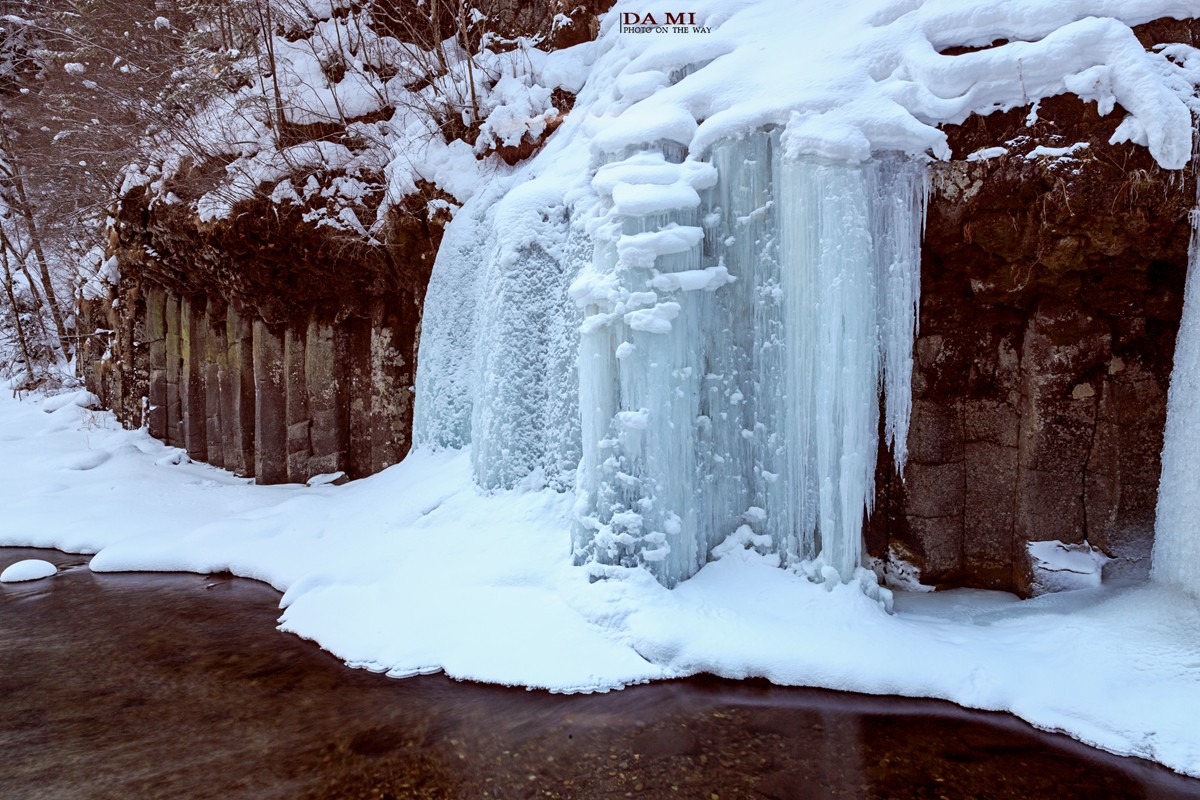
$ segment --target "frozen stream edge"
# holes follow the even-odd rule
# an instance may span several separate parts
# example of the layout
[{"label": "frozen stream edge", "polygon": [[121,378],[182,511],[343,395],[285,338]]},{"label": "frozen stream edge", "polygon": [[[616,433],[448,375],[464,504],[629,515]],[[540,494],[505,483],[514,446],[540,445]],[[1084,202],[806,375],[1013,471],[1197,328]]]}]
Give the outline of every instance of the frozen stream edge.
[{"label": "frozen stream edge", "polygon": [[123,431],[108,412],[91,412],[61,398],[15,401],[6,394],[0,401],[0,477],[9,501],[0,525],[0,543],[96,553],[93,570],[231,571],[285,591],[281,628],[312,640],[350,664],[398,675],[442,669],[455,678],[562,691],[600,691],[649,680],[708,672],[731,678],[761,676],[779,684],[947,699],[969,708],[1009,711],[1044,730],[1059,731],[1112,753],[1144,757],[1200,778],[1200,733],[1192,714],[1200,705],[1200,604],[1180,590],[1152,585],[1069,593],[1020,602],[1007,595],[969,591],[898,597],[898,614],[889,615],[853,585],[828,590],[778,568],[751,550],[734,551],[670,592],[643,570],[629,570],[625,579],[589,583],[585,570],[572,566],[565,539],[571,500],[551,491],[514,490],[485,496],[471,484],[467,453],[418,454],[376,476],[341,487],[255,486],[217,469],[178,461],[178,453],[138,431]]}]

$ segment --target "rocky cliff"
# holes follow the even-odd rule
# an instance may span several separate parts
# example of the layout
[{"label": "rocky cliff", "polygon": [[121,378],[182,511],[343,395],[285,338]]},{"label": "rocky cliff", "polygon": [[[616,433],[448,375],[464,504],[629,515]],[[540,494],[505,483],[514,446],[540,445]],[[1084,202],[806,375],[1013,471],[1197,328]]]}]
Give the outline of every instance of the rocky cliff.
[{"label": "rocky cliff", "polygon": [[[865,533],[870,554],[915,566],[925,584],[1036,591],[1025,544],[1034,541],[1090,542],[1111,558],[1111,574],[1142,575],[1148,570],[1167,391],[1181,304],[1195,175],[1161,170],[1142,147],[1107,143],[1124,114],[1098,115],[1094,106],[1062,96],[1029,107],[970,119],[948,131],[956,160],[935,164],[922,264],[920,332],[916,345],[909,461],[902,476],[894,473],[889,456],[879,458],[876,511]],[[401,459],[410,445],[413,374],[423,295],[441,229],[419,212],[429,198],[414,199],[413,213],[394,210],[385,243],[371,245],[304,226],[292,211],[265,203],[241,205],[231,219],[204,224],[185,207],[126,197],[113,229],[112,251],[120,260],[122,280],[113,297],[82,304],[83,330],[99,330],[79,362],[91,388],[130,425],[148,424],[152,433],[200,458],[265,482],[302,481],[321,473],[371,474]],[[1196,23],[1158,22],[1138,29],[1146,46],[1169,41],[1200,43]]]},{"label": "rocky cliff", "polygon": [[[156,180],[128,181],[112,217],[107,256],[114,259],[120,279],[104,297],[94,290],[79,303],[80,329],[87,331],[77,364],[88,385],[129,426],[147,425],[153,435],[187,450],[190,456],[266,483],[303,482],[317,475],[341,472],[352,478],[367,476],[401,460],[411,446],[414,375],[424,292],[454,198],[423,179],[394,199],[384,165],[392,154],[385,139],[363,133],[378,125],[405,125],[390,104],[312,122],[303,90],[279,114],[275,160],[287,168],[260,170],[236,159],[244,148],[236,141],[203,157],[192,147],[185,158],[166,158],[151,170]],[[533,36],[547,50],[566,47],[594,37],[603,0],[532,6],[496,0],[485,18],[495,48],[513,47],[517,36]],[[370,31],[354,28],[364,42],[385,43],[404,54],[393,34],[441,43],[444,32],[432,22],[440,7],[381,4]],[[344,28],[347,9],[326,10],[324,21],[302,15],[285,34],[328,58],[320,85],[343,85],[326,33]],[[573,100],[568,93],[547,93],[556,118],[531,133],[477,152],[477,158],[513,163],[534,154]],[[431,63],[404,66],[419,78],[394,93],[409,103],[448,67]],[[439,107],[422,108],[430,128],[426,142],[481,133],[478,119],[473,129],[437,129]],[[466,46],[482,49],[479,28],[452,28]],[[341,165],[296,156],[296,152],[347,153]],[[366,66],[394,77],[396,64]],[[381,226],[362,227],[376,218],[389,195]],[[229,206],[227,213],[211,213],[212,206]],[[438,72],[422,78],[421,65]]]},{"label": "rocky cliff", "polygon": [[80,361],[90,388],[129,425],[147,424],[152,435],[186,449],[192,457],[268,483],[305,481],[315,475],[343,471],[353,478],[368,475],[400,460],[410,446],[413,372],[422,297],[440,237],[440,225],[419,214],[391,210],[386,242],[374,244],[302,223],[300,209],[263,202],[243,204],[233,218],[205,224],[183,204],[150,203],[138,192],[124,198],[112,229],[112,246],[123,275],[115,297],[82,303],[84,329],[103,332],[89,339]]},{"label": "rocky cliff", "polygon": [[[925,583],[1037,592],[1024,544],[1033,541],[1090,542],[1112,559],[1105,574],[1145,575],[1149,567],[1167,392],[1186,269],[1195,173],[1162,171],[1139,146],[1107,144],[1122,116],[1121,109],[1105,117],[1074,97],[1059,97],[1001,114],[972,118],[949,132],[956,160],[935,165],[922,264],[920,332],[916,345],[909,461],[902,477],[894,474],[887,457],[879,460],[877,511],[867,533],[870,551],[915,563]],[[1200,41],[1195,22],[1162,21],[1137,29],[1144,44]]]}]

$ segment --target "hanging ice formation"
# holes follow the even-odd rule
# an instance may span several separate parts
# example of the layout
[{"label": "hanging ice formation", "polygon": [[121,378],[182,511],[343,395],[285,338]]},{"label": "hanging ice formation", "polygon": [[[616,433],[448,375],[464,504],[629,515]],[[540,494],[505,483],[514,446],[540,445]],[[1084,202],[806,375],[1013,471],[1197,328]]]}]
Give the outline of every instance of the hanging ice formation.
[{"label": "hanging ice formation", "polygon": [[[881,391],[885,400],[884,431],[898,464],[905,459],[926,177],[923,163],[888,154],[861,164],[783,157],[779,132],[762,131],[712,148],[706,161],[692,160],[675,144],[629,152],[596,167],[589,192],[597,201],[567,222],[541,207],[537,231],[503,216],[537,207],[526,199],[486,203],[461,211],[440,257],[427,302],[417,389],[417,434],[420,445],[472,446],[476,481],[486,488],[510,487],[531,473],[563,488],[573,478],[577,494],[572,539],[576,561],[648,568],[667,587],[691,576],[729,536],[821,581],[851,581],[861,564],[862,523],[874,496]],[[471,301],[476,304],[471,325],[462,318]]]},{"label": "hanging ice formation", "polygon": [[592,187],[610,202],[595,231],[595,259],[570,290],[584,310],[579,362],[583,448],[573,540],[577,560],[647,567],[668,587],[692,575],[728,535],[824,580],[850,580],[861,563],[861,526],[873,500],[881,386],[886,396],[885,430],[898,462],[904,461],[926,177],[920,164],[893,156],[858,164],[782,157],[778,134],[762,132],[714,148],[709,164],[680,159],[668,150],[639,153],[598,170]]},{"label": "hanging ice formation", "polygon": [[1200,450],[1200,169],[1200,155],[1193,158],[1193,171],[1197,176],[1197,204],[1191,213],[1192,231],[1181,321],[1177,336],[1174,363],[1169,389],[1151,573],[1154,580],[1175,584],[1200,597],[1200,469],[1196,455]]}]

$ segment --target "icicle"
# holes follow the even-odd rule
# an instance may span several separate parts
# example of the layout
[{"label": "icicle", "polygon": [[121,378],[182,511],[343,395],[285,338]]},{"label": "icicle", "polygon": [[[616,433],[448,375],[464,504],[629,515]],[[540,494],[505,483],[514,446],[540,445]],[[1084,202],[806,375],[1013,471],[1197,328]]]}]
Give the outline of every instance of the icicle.
[{"label": "icicle", "polygon": [[914,340],[917,331],[920,290],[920,245],[923,235],[929,188],[928,172],[918,162],[885,154],[879,158],[875,172],[872,218],[878,292],[882,393],[885,400],[885,439],[893,454],[896,473],[902,476],[907,457],[908,426],[911,413],[911,386]]},{"label": "icicle", "polygon": [[[577,559],[629,566],[644,564],[668,587],[690,576],[727,537],[779,557],[780,562],[825,581],[853,581],[861,563],[861,526],[872,502],[881,390],[886,398],[886,430],[899,465],[904,462],[919,274],[919,242],[925,199],[925,174],[917,164],[892,156],[858,166],[815,159],[783,160],[777,133],[761,132],[715,147],[710,158],[718,178],[701,202],[699,211],[660,208],[687,195],[679,186],[700,167],[684,160],[675,171],[662,154],[637,154],[599,169],[594,185],[614,198],[596,234],[594,266],[573,288],[586,316],[579,360],[585,440],[574,536]],[[687,246],[697,223],[703,227],[704,249]],[[623,197],[640,198],[636,213],[621,214]],[[618,188],[640,180],[635,191]]]},{"label": "icicle", "polygon": [[661,150],[633,154],[600,168],[592,185],[611,200],[595,231],[596,245],[593,267],[573,283],[572,294],[584,310],[580,352],[580,400],[584,438],[573,539],[576,559],[628,566],[645,565],[668,587],[696,571],[708,553],[698,540],[694,431],[702,363],[700,359],[701,301],[696,295],[724,284],[722,273],[700,270],[702,232],[695,219],[700,199],[696,187],[707,188],[716,178],[710,165],[674,162],[680,154]]},{"label": "icicle", "polygon": [[876,283],[867,178],[861,167],[806,158],[783,163],[780,176],[781,265],[785,292],[787,347],[785,435],[788,441],[789,489],[800,510],[796,524],[802,555],[818,553],[822,561],[848,580],[861,559],[861,523],[869,496],[873,494],[874,461],[877,447],[879,355],[876,324]]},{"label": "icicle", "polygon": [[1182,313],[1177,339],[1168,397],[1151,573],[1154,580],[1178,585],[1200,597],[1200,461],[1196,458],[1200,450],[1200,171],[1200,155],[1193,159],[1193,170],[1197,177],[1197,205],[1191,213],[1192,231]]}]

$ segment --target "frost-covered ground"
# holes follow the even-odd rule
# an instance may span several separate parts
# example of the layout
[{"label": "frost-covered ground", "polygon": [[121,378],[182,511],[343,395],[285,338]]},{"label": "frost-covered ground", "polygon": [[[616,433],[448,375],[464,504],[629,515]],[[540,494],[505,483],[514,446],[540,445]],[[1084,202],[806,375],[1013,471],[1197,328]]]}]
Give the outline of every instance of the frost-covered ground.
[{"label": "frost-covered ground", "polygon": [[96,554],[94,570],[224,570],[269,582],[283,592],[281,628],[315,641],[351,664],[399,676],[441,669],[459,678],[568,691],[595,690],[706,671],[730,677],[764,676],[777,683],[949,699],[974,708],[1008,710],[1042,728],[1061,731],[1113,752],[1150,758],[1200,777],[1200,603],[1160,587],[1099,588],[1020,602],[1005,594],[981,592],[896,596],[897,613],[890,615],[853,585],[816,586],[737,548],[676,589],[666,591],[641,569],[590,584],[586,569],[570,566],[567,529],[571,496],[518,490],[482,498],[469,482],[464,453],[421,454],[375,476],[340,487],[258,487],[211,467],[180,462],[179,453],[139,432],[122,431],[107,412],[91,412],[61,398],[15,401],[5,392],[0,402],[0,482],[5,488],[0,544],[44,546]]}]

